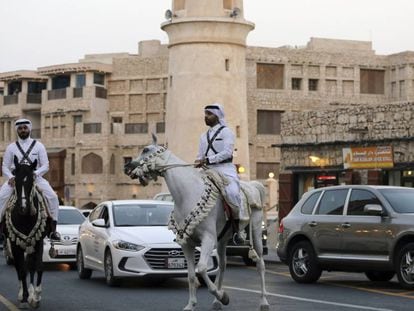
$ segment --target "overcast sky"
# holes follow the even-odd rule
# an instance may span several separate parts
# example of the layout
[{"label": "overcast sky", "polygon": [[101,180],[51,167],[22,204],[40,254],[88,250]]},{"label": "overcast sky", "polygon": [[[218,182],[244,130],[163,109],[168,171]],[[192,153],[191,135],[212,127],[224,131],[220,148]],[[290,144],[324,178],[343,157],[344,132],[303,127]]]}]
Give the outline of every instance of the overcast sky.
[{"label": "overcast sky", "polygon": [[[137,54],[137,43],[142,40],[158,39],[165,43],[169,42],[166,34],[159,28],[164,19],[164,11],[171,8],[172,0],[0,0],[0,72],[19,70],[23,69],[34,70],[42,66],[76,62],[86,54],[124,52]],[[285,45],[306,45],[310,37],[317,37],[372,41],[377,54],[389,54],[409,50],[414,51],[414,0],[244,0],[245,18],[255,23],[257,28],[248,35],[248,45],[275,47]]]}]

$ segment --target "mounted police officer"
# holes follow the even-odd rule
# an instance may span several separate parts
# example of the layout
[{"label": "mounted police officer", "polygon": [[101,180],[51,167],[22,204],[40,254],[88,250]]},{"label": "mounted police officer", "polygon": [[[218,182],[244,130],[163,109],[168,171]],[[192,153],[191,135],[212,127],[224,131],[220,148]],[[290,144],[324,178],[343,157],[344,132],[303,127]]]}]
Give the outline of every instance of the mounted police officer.
[{"label": "mounted police officer", "polygon": [[13,160],[15,155],[16,156],[20,164],[30,165],[37,159],[37,167],[34,173],[35,177],[35,181],[39,189],[47,200],[49,214],[52,219],[51,226],[51,239],[59,239],[59,235],[56,231],[56,226],[58,217],[59,205],[58,198],[54,190],[52,189],[47,180],[42,177],[49,170],[49,162],[46,150],[43,144],[40,142],[31,138],[30,135],[32,128],[32,124],[30,120],[26,119],[20,119],[15,122],[15,128],[17,132],[18,140],[12,143],[7,147],[3,157],[2,169],[3,175],[8,179],[0,189],[0,218],[3,218],[6,205],[13,191],[15,185],[14,166]]},{"label": "mounted police officer", "polygon": [[243,234],[239,230],[239,221],[240,223],[239,212],[241,207],[240,186],[239,178],[237,174],[236,167],[232,162],[233,158],[233,152],[235,141],[235,136],[231,130],[226,125],[223,107],[217,103],[204,107],[206,125],[210,127],[206,133],[202,134],[200,138],[198,155],[195,162],[197,167],[207,166],[208,168],[219,171],[228,179],[229,183],[225,189],[225,200],[231,208],[234,221],[234,231],[233,242],[236,244],[244,244]]}]

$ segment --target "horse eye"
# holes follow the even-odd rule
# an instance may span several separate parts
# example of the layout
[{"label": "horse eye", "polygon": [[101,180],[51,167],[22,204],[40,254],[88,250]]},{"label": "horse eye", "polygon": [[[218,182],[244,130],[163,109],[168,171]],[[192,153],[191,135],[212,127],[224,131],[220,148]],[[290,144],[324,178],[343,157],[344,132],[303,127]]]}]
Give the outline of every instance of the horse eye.
[{"label": "horse eye", "polygon": [[143,153],[145,153],[149,152],[149,148],[146,147],[143,149]]}]

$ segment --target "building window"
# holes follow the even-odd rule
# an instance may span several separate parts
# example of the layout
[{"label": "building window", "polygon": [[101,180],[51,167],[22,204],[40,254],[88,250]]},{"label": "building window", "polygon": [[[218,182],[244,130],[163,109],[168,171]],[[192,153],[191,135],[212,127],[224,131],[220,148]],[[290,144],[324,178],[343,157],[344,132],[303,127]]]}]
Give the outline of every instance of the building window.
[{"label": "building window", "polygon": [[75,175],[75,154],[71,154],[71,175]]},{"label": "building window", "polygon": [[[73,118],[73,134],[75,137],[76,131],[76,125],[77,123],[81,123],[82,121],[82,115],[74,115]],[[46,125],[48,124],[47,122]]]},{"label": "building window", "polygon": [[156,133],[165,133],[165,122],[157,122],[156,125]]},{"label": "building window", "polygon": [[111,134],[115,134],[114,133],[118,134],[122,133],[120,131],[122,124],[123,120],[122,117],[112,117],[111,127],[110,130]]},{"label": "building window", "polygon": [[86,84],[86,75],[84,74],[77,74],[76,77],[76,88],[81,88],[85,86]]},{"label": "building window", "polygon": [[127,123],[129,124],[125,124],[125,132],[126,134],[141,133],[148,133],[148,123]]},{"label": "building window", "polygon": [[257,72],[257,89],[283,89],[284,65],[280,64],[264,64],[258,63],[256,68]]},{"label": "building window", "polygon": [[52,90],[61,89],[63,89],[70,86],[70,75],[59,75],[52,78]]},{"label": "building window", "polygon": [[101,123],[85,123],[84,126],[84,134],[94,134],[101,133]]},{"label": "building window", "polygon": [[225,59],[225,70],[228,71],[230,70],[230,60],[229,59]]},{"label": "building window", "polygon": [[20,81],[14,81],[9,83],[8,84],[8,95],[15,95],[22,91],[22,82]]},{"label": "building window", "polygon": [[101,73],[94,73],[94,84],[103,85],[105,84],[105,75]]},{"label": "building window", "polygon": [[125,165],[131,162],[132,161],[132,157],[125,157],[123,158],[124,162],[124,166]]},{"label": "building window", "polygon": [[309,91],[317,91],[318,89],[318,81],[320,80],[316,79],[309,79],[308,83],[308,87]]},{"label": "building window", "polygon": [[292,78],[292,90],[301,90],[302,79],[300,78]]},{"label": "building window", "polygon": [[360,92],[363,94],[384,94],[384,82],[385,72],[386,71],[382,70],[361,69],[360,72]]},{"label": "building window", "polygon": [[47,88],[47,86],[45,82],[28,82],[28,94],[41,94],[43,90]]},{"label": "building window", "polygon": [[280,164],[275,162],[259,162],[257,163],[256,164],[256,178],[259,179],[268,179],[269,177],[269,173],[273,173],[275,177],[279,175],[279,168]]},{"label": "building window", "polygon": [[82,170],[82,174],[102,174],[103,170],[103,163],[102,158],[98,155],[94,153],[90,153],[82,158],[82,165],[81,163]]},{"label": "building window", "polygon": [[265,110],[258,110],[257,113],[257,134],[266,134],[279,135],[281,130],[281,112],[279,111]]}]

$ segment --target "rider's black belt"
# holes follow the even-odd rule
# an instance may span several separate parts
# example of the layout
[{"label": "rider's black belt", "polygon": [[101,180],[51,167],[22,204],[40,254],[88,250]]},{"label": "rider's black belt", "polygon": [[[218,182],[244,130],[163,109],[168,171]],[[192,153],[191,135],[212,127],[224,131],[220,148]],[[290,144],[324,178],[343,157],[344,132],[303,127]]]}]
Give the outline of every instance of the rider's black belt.
[{"label": "rider's black belt", "polygon": [[231,158],[224,160],[220,162],[212,163],[208,163],[211,165],[217,164],[232,163],[233,159],[233,157],[231,157]]}]

